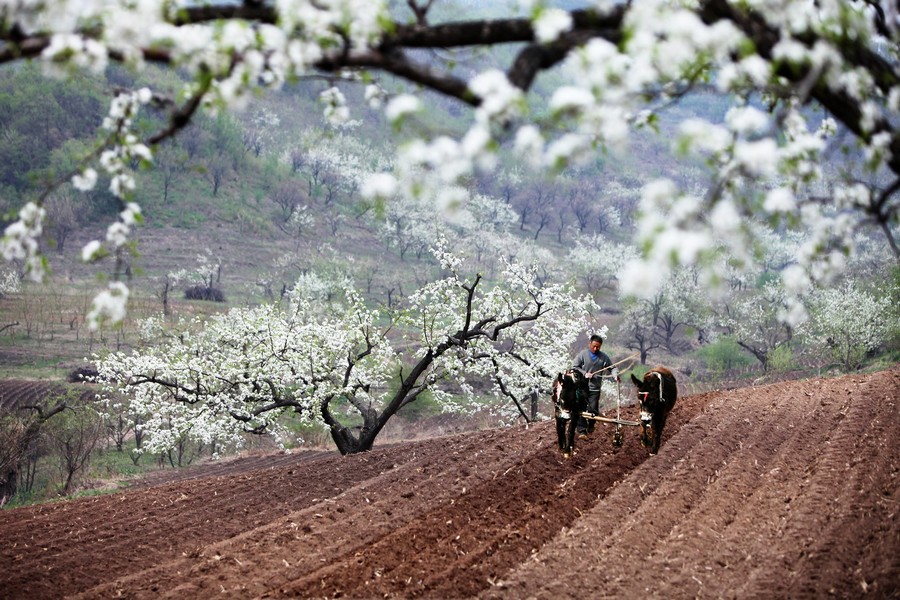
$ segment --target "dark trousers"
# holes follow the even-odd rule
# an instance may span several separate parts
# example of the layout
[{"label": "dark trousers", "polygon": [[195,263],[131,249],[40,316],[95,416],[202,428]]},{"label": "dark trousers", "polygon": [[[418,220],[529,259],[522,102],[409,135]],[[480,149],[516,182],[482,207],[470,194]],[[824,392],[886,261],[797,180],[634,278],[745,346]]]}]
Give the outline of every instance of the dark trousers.
[{"label": "dark trousers", "polygon": [[[599,404],[600,390],[589,390],[587,396],[586,411],[595,414],[595,415],[599,413]],[[594,431],[595,421],[586,419],[579,416],[577,429],[578,433],[590,433]]]}]

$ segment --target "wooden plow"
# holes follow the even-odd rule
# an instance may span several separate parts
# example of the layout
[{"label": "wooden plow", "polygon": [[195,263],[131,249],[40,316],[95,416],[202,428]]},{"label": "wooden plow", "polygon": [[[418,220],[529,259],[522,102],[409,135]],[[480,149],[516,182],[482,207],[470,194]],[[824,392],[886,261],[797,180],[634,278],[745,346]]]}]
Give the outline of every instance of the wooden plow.
[{"label": "wooden plow", "polygon": [[585,412],[581,415],[586,419],[606,423],[615,424],[615,429],[613,435],[613,445],[617,447],[621,447],[624,441],[623,426],[633,426],[637,427],[642,424],[638,421],[634,421],[622,419],[619,417],[615,418],[605,417]]},{"label": "wooden plow", "polygon": [[[597,415],[587,412],[580,414],[583,418],[598,422],[605,423],[614,424],[615,428],[613,436],[613,445],[617,447],[621,447],[624,441],[623,426],[630,426],[638,427],[642,424],[638,421],[625,420],[621,418],[621,397],[620,382],[615,369],[612,375],[603,377],[615,379],[617,388],[616,401],[616,417],[614,418]],[[633,359],[636,354],[614,364],[606,368],[612,368],[628,360]],[[624,371],[633,365],[629,365]]]}]

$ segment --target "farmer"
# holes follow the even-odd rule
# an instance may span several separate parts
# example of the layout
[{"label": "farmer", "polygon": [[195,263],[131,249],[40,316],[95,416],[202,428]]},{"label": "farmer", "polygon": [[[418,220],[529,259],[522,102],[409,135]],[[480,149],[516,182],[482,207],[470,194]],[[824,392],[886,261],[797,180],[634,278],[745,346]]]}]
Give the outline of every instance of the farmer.
[{"label": "farmer", "polygon": [[[589,346],[577,354],[573,363],[573,368],[583,373],[588,380],[587,411],[595,415],[599,413],[599,399],[604,375],[617,377],[617,373],[611,370],[612,363],[608,355],[601,351],[604,339],[599,334],[595,334],[590,337]],[[588,434],[593,432],[595,421],[579,416],[578,420],[577,431],[580,438],[586,438]]]}]

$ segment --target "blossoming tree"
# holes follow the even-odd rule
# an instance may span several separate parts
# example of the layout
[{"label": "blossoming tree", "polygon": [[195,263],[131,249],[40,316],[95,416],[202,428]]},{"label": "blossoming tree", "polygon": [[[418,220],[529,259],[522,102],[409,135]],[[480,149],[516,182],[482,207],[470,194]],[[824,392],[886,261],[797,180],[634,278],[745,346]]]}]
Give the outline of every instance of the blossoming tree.
[{"label": "blossoming tree", "polygon": [[729,334],[734,337],[739,346],[751,354],[767,369],[773,352],[789,343],[794,335],[794,328],[785,322],[784,312],[789,309],[785,291],[778,281],[770,281],[759,288],[741,293],[725,302],[724,311],[721,324]]},{"label": "blossoming tree", "polygon": [[867,353],[873,350],[886,341],[892,326],[896,321],[896,313],[889,295],[880,296],[864,289],[852,281],[848,281],[840,288],[825,290],[817,295],[812,313],[811,333],[815,340],[830,351],[832,355],[847,372],[859,366]]},{"label": "blossoming tree", "polygon": [[[389,12],[388,2],[371,0],[287,0],[216,3],[84,0],[62,0],[52,3],[11,0],[0,4],[0,63],[36,59],[57,72],[75,68],[102,70],[111,59],[138,69],[148,62],[171,66],[193,77],[178,98],[164,98],[147,89],[120,92],[111,104],[103,141],[72,173],[73,184],[85,190],[97,184],[97,168],[109,175],[111,191],[122,199],[122,213],[105,238],[86,247],[84,258],[122,252],[131,228],[140,218],[140,207],[130,200],[134,181],[125,164],[152,160],[151,147],[182,129],[200,108],[224,109],[251,101],[251,90],[322,72],[345,82],[371,81],[365,97],[384,106],[386,118],[396,123],[423,108],[425,95],[387,95],[377,84],[378,73],[386,73],[473,106],[472,126],[458,139],[445,136],[404,144],[393,163],[392,184],[382,177],[378,187],[409,195],[432,194],[439,204],[465,199],[460,182],[476,171],[493,169],[500,147],[512,145],[530,165],[553,168],[626,147],[632,129],[658,126],[663,110],[695,88],[710,85],[735,101],[722,123],[685,118],[669,133],[678,150],[709,165],[709,182],[701,189],[682,189],[674,176],[647,183],[642,199],[639,238],[643,254],[623,273],[622,288],[652,294],[652,274],[684,263],[713,263],[718,240],[728,240],[728,251],[744,260],[754,239],[747,220],[778,222],[814,232],[791,268],[784,270],[785,287],[794,299],[844,268],[855,230],[874,224],[898,258],[896,236],[900,166],[898,32],[897,6],[891,1],[799,0],[651,0],[629,3],[595,0],[582,9],[565,11],[544,0],[521,0],[519,13],[453,22],[434,21],[432,1],[410,0]],[[2,239],[2,256],[22,261],[37,279],[46,269],[37,244],[46,214],[40,198],[28,202]],[[464,80],[452,51],[422,62],[421,49],[458,50],[515,44],[511,64],[496,64]],[[547,106],[531,112],[525,97],[540,71],[564,66]],[[135,115],[149,103],[170,109],[167,127],[142,139],[134,132]],[[115,280],[96,303],[92,320],[121,318],[128,292]],[[339,82],[323,95],[326,116],[336,123],[351,119]],[[833,148],[845,145],[844,178],[834,178],[822,166]]]},{"label": "blossoming tree", "polygon": [[544,389],[553,375],[568,365],[569,349],[588,324],[588,316],[598,308],[589,297],[577,297],[567,285],[537,285],[533,271],[510,263],[492,286],[479,275],[465,277],[460,260],[440,245],[434,251],[448,275],[417,290],[399,310],[384,313],[366,307],[360,295],[348,283],[308,276],[295,286],[286,309],[274,304],[235,309],[204,322],[188,323],[178,335],[168,335],[132,353],[116,352],[98,358],[99,382],[129,405],[123,413],[137,416],[146,451],[164,451],[186,435],[205,443],[240,443],[244,432],[284,434],[282,415],[289,414],[301,422],[325,425],[342,454],[368,450],[389,419],[426,392],[447,409],[463,410],[477,398],[470,381],[492,382],[494,394],[509,400],[499,412],[507,417],[519,414],[529,418],[519,401],[531,392]]}]

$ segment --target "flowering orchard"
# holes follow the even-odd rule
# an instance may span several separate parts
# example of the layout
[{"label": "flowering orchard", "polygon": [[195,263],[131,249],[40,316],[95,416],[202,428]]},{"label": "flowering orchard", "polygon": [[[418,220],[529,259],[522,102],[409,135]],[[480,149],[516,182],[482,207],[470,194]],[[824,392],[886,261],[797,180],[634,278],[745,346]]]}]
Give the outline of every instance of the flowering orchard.
[{"label": "flowering orchard", "polygon": [[[427,97],[419,92],[390,93],[378,78],[384,73],[459,100],[473,108],[470,128],[457,139],[446,136],[411,141],[398,149],[390,171],[377,174],[362,188],[371,198],[418,197],[430,203],[438,214],[469,201],[467,182],[473,173],[495,169],[501,149],[512,147],[530,168],[557,169],[605,152],[626,152],[634,129],[657,127],[660,113],[695,88],[710,87],[734,100],[722,123],[684,117],[672,137],[675,148],[693,162],[705,161],[709,179],[685,190],[670,176],[646,182],[641,198],[637,237],[642,252],[620,274],[622,291],[651,296],[666,273],[681,265],[699,264],[709,286],[724,279],[717,258],[723,247],[738,265],[754,262],[755,222],[802,229],[810,234],[781,276],[787,294],[785,315],[797,322],[806,316],[797,299],[844,270],[858,229],[872,226],[898,258],[896,238],[900,161],[897,6],[890,1],[802,0],[650,0],[625,4],[595,0],[582,9],[564,11],[543,0],[525,0],[509,5],[507,16],[448,22],[436,19],[431,1],[409,0],[404,4],[372,0],[288,0],[217,3],[88,0],[48,2],[5,0],[0,4],[0,64],[35,59],[57,74],[77,69],[100,71],[112,60],[139,70],[149,62],[172,67],[191,77],[178,98],[164,98],[147,89],[121,91],[112,101],[101,142],[70,175],[73,185],[84,190],[96,184],[99,169],[111,178],[111,191],[122,200],[122,212],[105,237],[84,247],[85,260],[121,255],[142,210],[131,200],[135,182],[125,164],[152,160],[153,146],[182,129],[198,110],[228,110],[251,102],[255,88],[272,87],[310,75],[326,74],[337,82],[322,95],[326,118],[337,123],[351,120],[343,84],[367,84],[366,98],[399,127],[407,117],[427,108]],[[46,214],[42,198],[29,200],[2,237],[3,258],[20,261],[39,280],[47,268],[38,243]],[[453,51],[514,44],[510,64],[490,64],[463,79]],[[91,314],[92,322],[123,317],[129,290],[115,280],[97,299]],[[168,126],[144,138],[137,136],[134,117],[149,103],[169,109]],[[526,98],[538,73],[560,66],[547,106],[533,107]],[[823,167],[835,153],[844,153],[839,173]],[[441,49],[430,62],[422,62],[422,49]]]},{"label": "flowering orchard", "polygon": [[461,260],[439,245],[434,252],[448,275],[420,288],[399,309],[385,313],[366,307],[359,293],[348,284],[306,276],[294,289],[285,308],[272,304],[251,308],[237,308],[204,322],[184,323],[179,334],[164,333],[162,328],[145,327],[147,337],[157,339],[140,350],[97,357],[99,378],[109,393],[109,410],[133,416],[144,437],[144,451],[164,451],[186,436],[207,443],[239,445],[245,432],[286,435],[284,414],[302,422],[325,425],[341,453],[367,451],[390,418],[426,392],[446,410],[464,411],[478,405],[478,387],[492,384],[490,392],[507,400],[494,408],[502,421],[526,412],[518,402],[533,391],[543,390],[554,373],[567,368],[570,348],[598,308],[589,297],[577,297],[569,286],[537,284],[534,271],[509,263],[496,282],[488,283],[480,275],[468,276],[461,272]]}]

